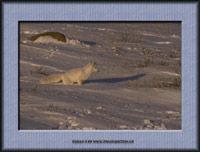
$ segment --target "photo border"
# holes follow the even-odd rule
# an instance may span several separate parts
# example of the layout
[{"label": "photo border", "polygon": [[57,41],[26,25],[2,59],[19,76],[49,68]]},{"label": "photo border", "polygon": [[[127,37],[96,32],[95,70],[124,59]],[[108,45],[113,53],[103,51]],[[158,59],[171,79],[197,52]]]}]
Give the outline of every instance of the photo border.
[{"label": "photo border", "polygon": [[[20,88],[20,61],[19,63],[20,59],[20,23],[41,23],[45,24],[52,23],[62,23],[71,24],[86,23],[90,24],[95,23],[101,23],[99,24],[106,23],[128,23],[126,24],[135,23],[180,23],[181,25],[181,21],[18,21],[18,88]],[[20,115],[19,117],[20,111],[20,91],[18,91],[18,130],[20,130]],[[182,129],[182,118],[181,121],[181,129],[177,129],[176,131],[181,131]],[[182,110],[182,103],[180,104],[181,108],[181,112]],[[181,87],[181,91],[182,93],[182,89]],[[157,131],[161,131],[163,130],[159,130]],[[182,100],[181,98],[180,100]],[[112,130],[114,130],[113,128]],[[73,131],[75,131],[74,129]],[[117,129],[116,131],[118,131]],[[22,130],[23,132],[23,129]]]},{"label": "photo border", "polygon": [[[2,138],[4,142],[3,142],[2,146],[4,150],[15,149],[22,149],[20,150],[29,149],[36,149],[45,150],[43,149],[50,150],[57,149],[62,150],[60,149],[66,150],[80,150],[89,149],[93,150],[97,148],[98,149],[108,149],[112,150],[116,149],[133,150],[147,150],[146,148],[142,149],[141,147],[138,148],[137,146],[129,147],[128,148],[126,144],[120,145],[122,144],[116,145],[117,144],[105,147],[107,146],[101,145],[96,145],[96,147],[79,145],[75,144],[68,148],[66,147],[63,149],[63,144],[67,143],[69,141],[62,142],[62,144],[57,144],[60,145],[61,149],[57,146],[53,147],[49,145],[50,143],[48,137],[53,137],[49,134],[54,134],[53,136],[57,136],[62,139],[62,134],[60,134],[60,132],[66,134],[70,132],[71,131],[62,131],[64,130],[58,131],[53,131],[55,130],[50,131],[24,131],[18,130],[17,136],[12,136],[15,139],[11,139],[10,144],[5,142],[9,142],[8,137],[12,137],[11,136],[8,132],[4,132],[5,128],[8,124],[6,124],[5,117],[5,112],[6,108],[5,105],[5,101],[9,101],[5,96],[5,92],[3,90],[2,110],[2,130],[3,136]],[[1,7],[3,8],[2,11],[2,22],[1,26],[2,32],[2,49],[3,73],[2,81],[3,83],[2,90],[6,89],[5,88],[5,83],[3,78],[6,76],[4,71],[6,67],[4,66],[6,58],[4,58],[5,52],[5,44],[6,44],[4,39],[5,35],[5,31],[4,31],[7,27],[4,26],[4,23],[5,15],[3,15],[5,12],[4,6],[5,6],[9,3],[10,6],[11,4],[10,2],[3,2]],[[177,147],[174,145],[175,147],[171,147],[167,148],[161,140],[161,144],[163,145],[163,149],[169,150],[174,148],[174,150],[179,150],[183,148],[185,149],[189,149],[196,150],[197,148],[197,135],[194,134],[194,130],[192,136],[189,135],[188,137],[193,137],[193,139],[188,139],[192,141],[193,142],[185,141],[186,142],[193,143],[192,145],[188,145],[189,144],[183,143],[182,147]],[[36,135],[36,132],[40,134],[44,134],[41,132],[45,132],[44,133],[46,137],[46,141],[43,141],[43,145],[35,143],[30,146],[31,144],[26,143],[31,139],[37,139],[41,136],[40,135]],[[142,132],[142,134],[144,134],[148,136],[149,132],[153,132],[151,131],[140,131],[136,130],[132,131],[128,130],[124,131],[119,130],[119,135],[116,136],[115,134],[115,139],[119,139],[120,138],[117,136],[120,136],[124,138],[127,137],[122,134],[125,132],[133,132],[137,134],[137,132]],[[24,143],[23,144],[21,143],[14,143],[14,142],[18,141],[21,135],[19,134],[25,134],[23,133],[27,134],[23,136],[24,139],[20,141]],[[78,137],[83,138],[85,133],[81,133],[85,131],[78,131],[79,133]],[[114,132],[111,130],[107,131],[101,131],[103,135],[104,136],[110,132]],[[197,81],[197,76],[198,75],[194,76],[194,81],[197,82],[196,84],[200,81]],[[196,102],[195,105],[197,105],[197,98],[194,97],[192,101]],[[196,119],[199,119],[198,114],[197,116],[197,106],[196,109],[192,109],[196,111]],[[90,133],[92,132],[99,132],[97,131],[86,131],[89,134],[94,135]],[[175,137],[177,131],[176,131],[171,135]],[[198,69],[197,68],[196,71],[192,71],[194,75],[196,73]],[[10,121],[8,122],[12,124],[13,123],[17,121]],[[155,149],[152,147],[148,147],[149,150]],[[161,135],[163,131],[162,131],[152,131],[155,132],[160,132]],[[198,5],[198,12],[199,10],[199,2],[195,4]],[[197,93],[197,86],[196,86],[196,90],[192,90]],[[11,132],[15,132],[17,130],[10,130]],[[174,132],[170,130],[168,131],[164,131],[165,132]],[[76,137],[77,139],[77,135],[74,135],[74,139]],[[13,4],[20,4],[16,2],[15,2]],[[196,129],[196,133],[200,133]],[[199,66],[198,61],[196,57],[197,63]],[[193,1],[191,1],[189,4],[193,3]],[[122,4],[124,3],[118,3],[118,5]],[[19,71],[18,73],[18,80],[19,78]],[[161,149],[159,148],[158,147],[155,150]],[[199,44],[196,42],[198,46],[199,49]],[[87,3],[88,6],[91,3]],[[18,62],[19,60],[19,54],[18,56]],[[150,142],[145,140],[144,140],[146,142]],[[21,146],[25,145],[26,146],[22,147]],[[17,108],[20,105],[18,104]],[[29,133],[32,132],[32,135]],[[135,138],[136,142],[138,141]],[[145,143],[140,143],[143,144],[147,144]],[[199,24],[195,27],[199,26]],[[199,36],[197,39],[199,40]],[[191,118],[191,119],[195,119],[195,118]],[[197,125],[195,128],[197,129]],[[171,142],[175,142],[177,141],[173,141]],[[183,145],[185,144],[188,146]],[[34,4],[36,4],[35,1]],[[198,122],[194,123],[197,124],[197,123]],[[13,125],[16,126],[16,124]],[[81,2],[76,2],[79,3]],[[97,3],[100,4],[102,3]],[[19,12],[21,11],[20,9]],[[91,20],[94,21],[96,20]],[[18,39],[19,41],[19,36]],[[19,66],[19,61],[18,64]],[[183,119],[183,114],[182,117]],[[113,138],[112,136],[111,139]]]}]

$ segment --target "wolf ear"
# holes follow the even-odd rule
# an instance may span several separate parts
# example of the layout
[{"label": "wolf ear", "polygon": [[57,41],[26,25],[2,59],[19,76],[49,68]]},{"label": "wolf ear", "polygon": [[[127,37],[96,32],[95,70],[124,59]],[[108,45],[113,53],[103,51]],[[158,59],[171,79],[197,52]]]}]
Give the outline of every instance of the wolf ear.
[{"label": "wolf ear", "polygon": [[96,62],[91,62],[92,65],[96,65]]}]

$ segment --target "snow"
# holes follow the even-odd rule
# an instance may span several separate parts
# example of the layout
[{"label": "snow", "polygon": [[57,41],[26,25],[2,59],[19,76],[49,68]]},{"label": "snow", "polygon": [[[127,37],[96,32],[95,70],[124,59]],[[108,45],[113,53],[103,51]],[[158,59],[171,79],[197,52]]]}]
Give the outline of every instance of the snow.
[{"label": "snow", "polygon": [[[19,87],[20,93],[20,129],[31,130],[50,130],[54,129],[63,130],[181,130],[181,85],[178,83],[181,78],[181,24],[177,23],[26,23],[20,22],[20,83]],[[96,62],[100,72],[92,74],[90,78],[81,86],[75,85],[61,85],[51,84],[45,85],[37,83],[39,79],[52,74],[58,74],[74,68],[80,68],[92,61]],[[59,41],[47,36],[43,36],[32,42],[27,40],[30,37],[45,32],[59,32],[64,34],[67,40],[66,43]]]}]

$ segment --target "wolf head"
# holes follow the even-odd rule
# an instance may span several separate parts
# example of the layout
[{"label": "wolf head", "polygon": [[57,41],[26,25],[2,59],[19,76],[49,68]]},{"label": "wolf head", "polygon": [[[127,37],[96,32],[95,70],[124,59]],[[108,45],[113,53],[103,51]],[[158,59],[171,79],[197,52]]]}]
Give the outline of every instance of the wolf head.
[{"label": "wolf head", "polygon": [[96,62],[91,62],[92,68],[92,72],[99,72],[99,68],[98,70]]}]

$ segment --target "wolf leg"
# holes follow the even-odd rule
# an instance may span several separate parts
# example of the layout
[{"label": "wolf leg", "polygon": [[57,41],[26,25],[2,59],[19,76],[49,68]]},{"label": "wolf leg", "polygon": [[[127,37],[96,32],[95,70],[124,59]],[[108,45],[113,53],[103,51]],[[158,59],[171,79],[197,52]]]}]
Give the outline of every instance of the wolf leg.
[{"label": "wolf leg", "polygon": [[83,83],[83,81],[82,80],[78,80],[78,85],[82,85]]},{"label": "wolf leg", "polygon": [[63,76],[62,81],[63,84],[66,85],[73,85],[73,82],[69,80],[69,78],[65,76]]}]

